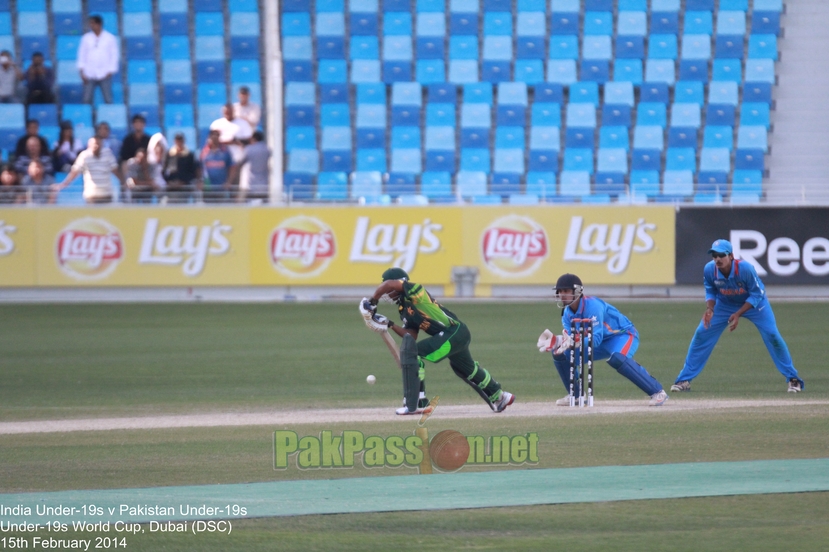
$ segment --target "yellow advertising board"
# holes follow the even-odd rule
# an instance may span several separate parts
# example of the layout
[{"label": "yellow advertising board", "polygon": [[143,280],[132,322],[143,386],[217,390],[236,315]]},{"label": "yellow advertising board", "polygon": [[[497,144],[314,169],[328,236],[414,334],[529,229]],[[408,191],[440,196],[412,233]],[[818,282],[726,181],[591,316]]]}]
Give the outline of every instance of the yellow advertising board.
[{"label": "yellow advertising board", "polygon": [[669,207],[626,207],[534,206],[530,207],[502,208],[470,207],[463,209],[463,264],[479,267],[479,284],[548,284],[567,271],[578,274],[583,281],[593,284],[670,284],[674,283],[675,211]]},{"label": "yellow advertising board", "polygon": [[0,286],[234,286],[261,285],[376,285],[383,270],[398,265],[423,284],[452,285],[452,267],[473,266],[479,269],[479,285],[550,284],[563,272],[573,272],[592,284],[670,284],[674,283],[675,213],[671,207],[603,207],[582,206],[446,207],[371,207],[256,208],[133,207],[0,209]]},{"label": "yellow advertising board", "polygon": [[458,264],[461,254],[461,208],[424,209],[420,208],[334,208],[284,209],[257,208],[251,211],[250,234],[251,284],[334,285],[377,284],[383,271],[390,266],[400,266],[409,272],[415,280],[428,284],[442,284],[451,281],[451,267]]},{"label": "yellow advertising board", "polygon": [[244,209],[179,208],[150,209],[140,208],[107,208],[103,209],[43,209],[38,211],[37,234],[38,284],[50,286],[142,286],[245,285],[249,284],[248,227],[249,212]]},{"label": "yellow advertising board", "polygon": [[36,230],[36,210],[22,209],[6,209],[0,210],[0,286],[33,286],[36,282],[36,244],[35,240]]}]

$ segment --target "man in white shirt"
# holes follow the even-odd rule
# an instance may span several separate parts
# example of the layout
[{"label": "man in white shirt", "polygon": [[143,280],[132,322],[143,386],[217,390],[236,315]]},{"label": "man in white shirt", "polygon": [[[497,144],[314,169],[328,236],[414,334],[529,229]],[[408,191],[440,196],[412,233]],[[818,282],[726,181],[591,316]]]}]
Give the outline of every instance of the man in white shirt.
[{"label": "man in white shirt", "polygon": [[95,86],[100,86],[105,104],[113,104],[112,86],[112,75],[118,72],[120,56],[118,43],[114,35],[103,29],[103,19],[98,15],[91,15],[88,20],[90,31],[84,34],[79,44],[77,60],[77,66],[84,84],[83,97],[84,103],[93,103]]},{"label": "man in white shirt", "polygon": [[234,117],[234,112],[233,105],[229,103],[222,108],[222,118],[214,120],[209,127],[210,130],[216,130],[220,132],[219,140],[221,144],[228,146],[235,164],[244,156],[243,147],[251,138],[253,131],[250,125],[245,119],[238,117]]},{"label": "man in white shirt", "polygon": [[245,119],[254,130],[258,127],[261,117],[261,110],[259,105],[250,101],[250,89],[246,86],[240,86],[238,93],[238,99],[240,100],[233,105],[234,111],[234,117]]},{"label": "man in white shirt", "polygon": [[113,199],[113,187],[111,175],[119,176],[118,163],[113,153],[107,148],[102,147],[101,138],[96,136],[89,139],[88,148],[79,154],[71,170],[62,182],[54,185],[57,192],[70,185],[78,175],[83,174],[84,191],[83,196],[87,203],[111,203]]}]

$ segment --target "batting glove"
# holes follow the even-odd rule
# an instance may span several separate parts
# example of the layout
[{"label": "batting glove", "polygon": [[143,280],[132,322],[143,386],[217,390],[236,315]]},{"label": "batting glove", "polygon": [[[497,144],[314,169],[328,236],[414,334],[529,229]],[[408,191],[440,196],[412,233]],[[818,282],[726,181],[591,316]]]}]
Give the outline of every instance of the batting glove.
[{"label": "batting glove", "polygon": [[359,310],[361,315],[366,323],[376,314],[377,307],[371,303],[369,299],[364,297],[360,302],[359,306]]}]

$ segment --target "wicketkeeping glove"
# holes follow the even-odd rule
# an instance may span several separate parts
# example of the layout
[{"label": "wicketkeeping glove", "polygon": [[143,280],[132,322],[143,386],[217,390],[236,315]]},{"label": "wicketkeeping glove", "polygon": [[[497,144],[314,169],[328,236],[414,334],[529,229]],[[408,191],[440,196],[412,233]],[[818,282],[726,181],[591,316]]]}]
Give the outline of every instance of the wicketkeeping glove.
[{"label": "wicketkeeping glove", "polygon": [[553,350],[555,355],[560,355],[571,347],[573,341],[565,329],[560,337],[555,335],[548,329],[545,330],[538,339],[537,345],[539,352],[544,353]]}]

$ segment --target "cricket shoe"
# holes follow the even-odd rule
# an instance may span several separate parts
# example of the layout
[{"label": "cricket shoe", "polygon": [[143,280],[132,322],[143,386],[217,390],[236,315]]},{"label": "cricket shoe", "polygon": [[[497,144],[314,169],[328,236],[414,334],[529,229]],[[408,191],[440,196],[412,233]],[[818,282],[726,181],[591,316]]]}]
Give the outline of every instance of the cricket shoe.
[{"label": "cricket shoe", "polygon": [[669,398],[667,393],[663,389],[656,393],[652,395],[649,402],[649,406],[661,406],[665,404]]},{"label": "cricket shoe", "polygon": [[[570,406],[570,396],[568,395],[555,401],[556,406],[563,406],[567,407]],[[576,399],[576,405],[578,401],[576,396]]]},{"label": "cricket shoe", "polygon": [[797,393],[803,391],[803,386],[801,382],[796,378],[791,378],[788,383],[788,393]]},{"label": "cricket shoe", "polygon": [[513,404],[515,397],[514,395],[506,391],[502,391],[500,399],[499,399],[493,403],[493,408],[496,413],[499,413],[505,410],[509,405]]},{"label": "cricket shoe", "polygon": [[670,391],[673,392],[684,392],[691,391],[691,385],[690,381],[679,381],[672,385]]},{"label": "cricket shoe", "polygon": [[404,406],[395,410],[397,415],[410,415],[421,414],[431,407],[429,407],[430,401],[426,398],[419,398],[418,403],[416,410],[410,412],[405,403],[405,398],[404,401]]}]

